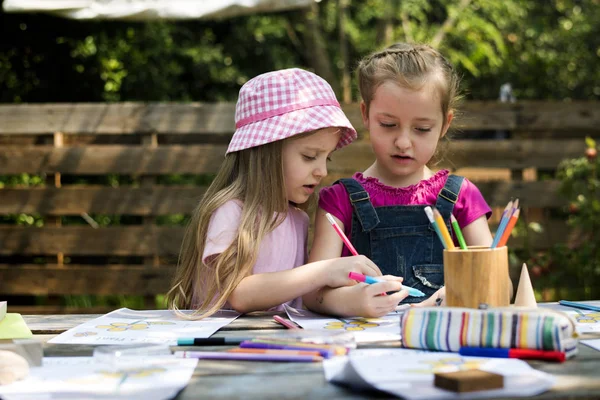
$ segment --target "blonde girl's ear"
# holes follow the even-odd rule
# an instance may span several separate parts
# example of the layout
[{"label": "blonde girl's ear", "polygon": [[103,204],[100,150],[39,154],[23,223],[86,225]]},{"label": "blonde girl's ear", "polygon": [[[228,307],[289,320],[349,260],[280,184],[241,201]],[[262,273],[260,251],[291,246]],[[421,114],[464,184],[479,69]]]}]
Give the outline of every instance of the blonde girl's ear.
[{"label": "blonde girl's ear", "polygon": [[452,121],[454,116],[454,112],[453,111],[449,111],[443,126],[441,133],[440,138],[444,136],[447,132]]},{"label": "blonde girl's ear", "polygon": [[368,121],[369,117],[368,116],[368,112],[366,104],[363,99],[360,104],[361,114],[364,128],[368,130]]}]

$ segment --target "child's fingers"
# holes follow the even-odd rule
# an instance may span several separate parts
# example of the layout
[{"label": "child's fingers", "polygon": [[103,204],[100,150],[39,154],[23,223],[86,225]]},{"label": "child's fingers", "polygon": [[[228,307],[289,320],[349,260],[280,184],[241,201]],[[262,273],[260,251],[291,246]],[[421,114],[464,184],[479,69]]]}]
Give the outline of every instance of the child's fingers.
[{"label": "child's fingers", "polygon": [[403,281],[403,277],[396,276],[392,275],[384,275],[378,278],[381,280],[394,281],[402,282]]},{"label": "child's fingers", "polygon": [[364,272],[365,275],[376,276],[381,276],[382,274],[380,270],[376,264],[366,256],[362,256],[364,260],[363,259],[363,264],[366,269],[365,274]]},{"label": "child's fingers", "polygon": [[368,290],[370,295],[376,295],[387,292],[397,292],[401,291],[402,287],[401,281],[393,280],[383,280],[373,284],[369,286]]}]

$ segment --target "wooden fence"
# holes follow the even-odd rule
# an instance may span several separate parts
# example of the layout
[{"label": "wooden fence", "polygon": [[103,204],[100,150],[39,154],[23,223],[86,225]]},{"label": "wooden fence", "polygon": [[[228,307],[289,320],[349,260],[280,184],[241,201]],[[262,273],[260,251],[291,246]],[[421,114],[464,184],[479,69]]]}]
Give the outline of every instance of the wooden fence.
[{"label": "wooden fence", "polygon": [[[41,177],[42,184],[33,186],[6,185],[0,189],[0,217],[23,214],[36,216],[44,226],[29,227],[8,223],[0,224],[0,298],[12,295],[132,294],[149,296],[165,293],[169,285],[183,233],[182,226],[165,223],[164,216],[176,214],[188,215],[207,187],[194,184],[181,184],[173,176],[209,175],[217,173],[234,126],[234,104],[165,104],[116,103],[111,104],[0,105],[0,176],[36,175]],[[527,245],[540,250],[565,239],[568,233],[564,219],[553,220],[551,210],[562,207],[565,201],[556,194],[558,185],[552,173],[562,159],[582,156],[585,146],[583,138],[587,135],[598,138],[600,133],[600,108],[596,102],[522,102],[511,104],[492,102],[468,102],[455,125],[458,131],[452,144],[451,162],[439,166],[452,169],[476,182],[491,206],[502,208],[511,197],[519,197],[523,207],[523,221],[539,220],[545,231],[527,236]],[[363,131],[358,104],[350,104],[343,107],[360,134],[361,139],[334,155],[326,183],[366,168],[373,160],[367,133]],[[57,306],[11,308],[23,312],[55,312],[62,307]],[[95,221],[104,216],[121,221],[119,225],[97,226]],[[523,239],[513,238],[508,244],[514,248],[523,246]],[[546,170],[550,179],[542,178]]]}]

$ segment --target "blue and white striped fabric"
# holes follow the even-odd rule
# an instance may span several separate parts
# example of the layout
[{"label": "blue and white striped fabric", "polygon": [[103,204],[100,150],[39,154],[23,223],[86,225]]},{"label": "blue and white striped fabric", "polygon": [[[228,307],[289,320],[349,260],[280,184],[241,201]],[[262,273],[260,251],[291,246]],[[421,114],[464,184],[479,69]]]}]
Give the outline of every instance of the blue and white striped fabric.
[{"label": "blue and white striped fabric", "polygon": [[481,310],[465,308],[443,307],[430,307],[426,308],[413,308],[406,311],[401,318],[402,347],[456,352],[463,346],[474,347],[515,348],[563,351],[569,358],[577,353],[577,336],[574,322],[565,314],[551,310],[534,309],[504,308]]}]

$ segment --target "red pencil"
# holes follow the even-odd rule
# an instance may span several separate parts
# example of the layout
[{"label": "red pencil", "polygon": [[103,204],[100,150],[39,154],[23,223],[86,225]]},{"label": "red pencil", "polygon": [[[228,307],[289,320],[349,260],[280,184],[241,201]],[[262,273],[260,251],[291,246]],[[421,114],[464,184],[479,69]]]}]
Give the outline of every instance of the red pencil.
[{"label": "red pencil", "polygon": [[497,247],[501,247],[505,245],[506,245],[507,242],[516,223],[519,217],[520,211],[520,209],[517,209],[512,215],[501,237]]}]

